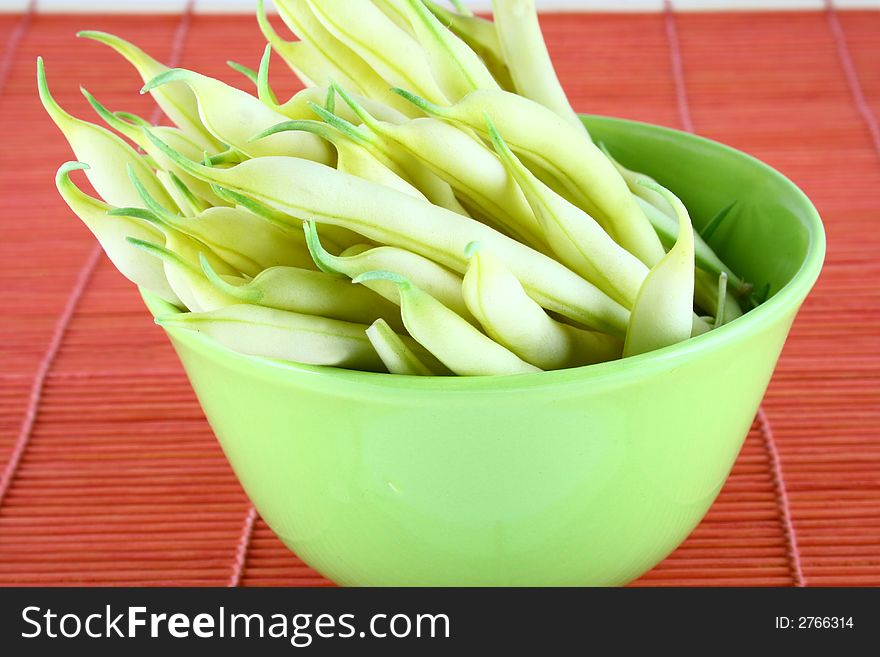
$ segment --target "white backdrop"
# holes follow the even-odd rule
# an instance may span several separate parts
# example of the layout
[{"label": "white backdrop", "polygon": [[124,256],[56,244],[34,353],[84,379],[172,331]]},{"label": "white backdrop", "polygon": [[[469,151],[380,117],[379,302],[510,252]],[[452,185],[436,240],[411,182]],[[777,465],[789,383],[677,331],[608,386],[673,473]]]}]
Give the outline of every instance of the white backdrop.
[{"label": "white backdrop", "polygon": [[[38,10],[49,12],[82,11],[105,12],[177,12],[186,4],[186,0],[37,0]],[[671,0],[676,10],[769,9],[822,9],[825,5],[825,0]],[[540,9],[549,10],[655,11],[663,9],[663,0],[536,0]],[[196,10],[202,12],[233,12],[250,11],[255,4],[254,0],[196,0]],[[837,8],[871,8],[880,9],[880,0],[832,0]],[[28,5],[28,0],[0,0],[0,11],[20,11]],[[467,0],[476,9],[484,9],[490,5],[491,0]]]}]

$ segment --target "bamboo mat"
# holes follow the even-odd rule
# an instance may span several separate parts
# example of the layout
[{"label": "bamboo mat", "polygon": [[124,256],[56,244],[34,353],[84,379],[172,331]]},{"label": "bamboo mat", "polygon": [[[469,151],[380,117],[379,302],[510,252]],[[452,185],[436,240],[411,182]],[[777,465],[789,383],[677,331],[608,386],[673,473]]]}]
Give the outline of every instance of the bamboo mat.
[{"label": "bamboo mat", "polygon": [[[231,58],[254,67],[262,49],[253,17],[0,15],[0,109],[3,284],[0,289],[0,585],[273,585],[320,586],[329,584],[287,551],[252,511],[210,431],[163,332],[155,327],[133,288],[119,276],[54,192],[53,171],[72,154],[37,103],[34,58],[44,54],[51,86],[62,105],[84,118],[92,115],[77,88],[81,82],[111,108],[153,114],[131,69],[102,47],[73,38],[79,28],[118,32],[160,57],[239,84],[243,81],[223,63]],[[826,221],[830,247],[824,274],[796,323],[764,404],[730,479],[706,519],[675,553],[636,583],[642,585],[880,585],[880,315],[878,223],[880,216],[880,12],[546,15],[543,25],[562,79],[579,110],[626,117],[688,129],[748,151],[786,173],[812,197]]]}]

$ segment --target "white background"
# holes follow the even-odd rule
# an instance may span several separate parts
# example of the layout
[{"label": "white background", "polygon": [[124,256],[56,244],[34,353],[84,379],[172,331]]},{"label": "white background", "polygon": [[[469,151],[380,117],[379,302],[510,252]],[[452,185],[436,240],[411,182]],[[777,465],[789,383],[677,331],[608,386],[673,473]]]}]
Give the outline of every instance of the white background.
[{"label": "white background", "polygon": [[[187,0],[37,0],[38,10],[47,12],[86,11],[114,13],[129,12],[177,12],[185,6]],[[822,9],[825,5],[825,0],[673,0],[672,4],[676,10],[760,9]],[[655,11],[663,9],[663,0],[536,0],[540,9],[547,10]],[[255,4],[254,0],[196,0],[196,10],[202,12],[250,12]],[[880,9],[880,0],[833,0],[836,8],[869,8]],[[0,11],[20,11],[28,5],[28,0],[0,0]],[[469,4],[480,10],[490,6],[490,0],[469,0]]]}]

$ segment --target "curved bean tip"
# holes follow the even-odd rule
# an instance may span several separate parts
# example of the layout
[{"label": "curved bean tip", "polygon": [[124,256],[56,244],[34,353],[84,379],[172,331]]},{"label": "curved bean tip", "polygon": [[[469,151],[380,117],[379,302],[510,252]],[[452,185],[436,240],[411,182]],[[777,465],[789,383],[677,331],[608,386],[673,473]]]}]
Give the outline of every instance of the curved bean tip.
[{"label": "curved bean tip", "polygon": [[236,204],[236,199],[232,198],[227,189],[215,183],[211,183],[210,186],[214,194],[215,194],[221,199],[232,204]]},{"label": "curved bean tip", "polygon": [[413,287],[412,282],[404,276],[390,271],[374,270],[375,271],[366,272],[354,278],[351,283],[360,284],[365,282],[381,280],[391,282],[397,285],[400,290],[407,290]]},{"label": "curved bean tip", "polygon": [[202,272],[209,282],[216,288],[222,292],[234,298],[250,303],[258,303],[264,296],[261,290],[239,286],[228,282],[221,277],[211,265],[205,253],[199,251],[198,256],[199,262]]},{"label": "curved bean tip", "polygon": [[133,237],[129,236],[125,238],[128,243],[142,250],[155,254],[156,250],[162,247],[150,242]]},{"label": "curved bean tip", "polygon": [[367,135],[356,126],[312,101],[308,101],[308,105],[311,110],[328,125],[355,141],[361,143],[367,142],[369,139]]},{"label": "curved bean tip", "polygon": [[174,68],[163,72],[152,79],[145,84],[139,92],[143,95],[158,87],[173,81],[183,80],[191,74],[191,72],[180,68]]},{"label": "curved bean tip", "polygon": [[249,138],[248,143],[258,141],[278,133],[286,131],[297,130],[298,128],[295,124],[301,123],[296,121],[286,121],[277,124]]},{"label": "curved bean tip", "polygon": [[365,124],[369,126],[376,123],[376,119],[341,86],[336,81],[331,78],[329,88],[340,95],[344,101],[351,109]]},{"label": "curved bean tip", "polygon": [[138,176],[133,165],[130,163],[126,166],[129,179],[149,211],[153,214],[158,222],[163,222],[165,217],[173,216],[173,213],[168,210],[164,207],[151,195]]},{"label": "curved bean tip", "polygon": [[252,69],[246,66],[232,60],[227,60],[227,66],[248,78],[252,83],[257,84],[258,82],[258,73]]},{"label": "curved bean tip", "polygon": [[472,241],[466,245],[464,252],[466,258],[470,260],[472,258],[482,249],[484,245],[478,241]]},{"label": "curved bean tip", "polygon": [[118,118],[92,94],[83,86],[79,86],[80,91],[97,114],[109,124],[111,124]]},{"label": "curved bean tip", "polygon": [[164,246],[129,236],[125,240],[135,247],[157,258],[166,263],[179,267],[191,268],[192,267],[177,254]]},{"label": "curved bean tip", "polygon": [[79,38],[84,38],[101,41],[107,40],[109,38],[113,36],[105,32],[94,30],[82,30],[77,32],[75,36]]},{"label": "curved bean tip", "polygon": [[88,170],[91,168],[89,164],[77,161],[70,161],[61,165],[56,174],[56,179],[60,180],[63,178],[67,178],[71,172],[79,170]]},{"label": "curved bean tip", "polygon": [[344,99],[348,95],[342,88],[339,84],[334,77],[330,76],[328,79],[328,88],[336,90]]},{"label": "curved bean tip", "polygon": [[318,268],[322,271],[329,274],[338,275],[342,273],[330,266],[328,261],[331,257],[330,253],[326,251],[320,241],[317,229],[317,224],[313,221],[304,221],[302,225],[305,235],[306,246],[313,260]]},{"label": "curved bean tip", "polygon": [[37,56],[37,71],[38,89],[40,97],[44,104],[45,105],[50,105],[54,108],[58,108],[58,106],[51,94],[48,84],[45,68],[45,63],[42,56]]},{"label": "curved bean tip", "polygon": [[135,127],[152,127],[150,123],[138,115],[129,112],[121,111],[113,112],[114,116],[119,119],[130,124]]},{"label": "curved bean tip", "polygon": [[107,213],[108,216],[133,218],[141,219],[157,225],[161,225],[160,219],[152,212],[144,208],[122,207],[120,208],[112,208]]},{"label": "curved bean tip", "polygon": [[258,93],[262,99],[265,96],[269,89],[269,73],[271,61],[272,48],[271,44],[267,44],[260,61],[257,77]]},{"label": "curved bean tip", "polygon": [[183,170],[189,173],[196,172],[197,175],[201,165],[190,160],[167,144],[156,135],[150,127],[144,126],[142,129],[148,139],[168,157]]},{"label": "curved bean tip", "polygon": [[334,122],[343,120],[335,114],[318,104],[312,101],[308,101],[307,106],[320,118],[329,124],[333,125]]},{"label": "curved bean tip", "polygon": [[448,113],[446,109],[439,106],[413,93],[398,87],[392,87],[390,91],[400,96],[426,113],[434,115],[443,115]]},{"label": "curved bean tip", "polygon": [[164,328],[172,328],[191,329],[186,319],[186,314],[176,313],[175,314],[165,315],[154,318],[154,323]]}]

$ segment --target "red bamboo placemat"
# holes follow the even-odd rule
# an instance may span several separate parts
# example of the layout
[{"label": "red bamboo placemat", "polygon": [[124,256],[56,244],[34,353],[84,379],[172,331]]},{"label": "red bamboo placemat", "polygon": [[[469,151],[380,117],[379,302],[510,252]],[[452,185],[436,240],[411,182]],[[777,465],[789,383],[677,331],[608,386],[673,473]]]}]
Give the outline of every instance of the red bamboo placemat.
[{"label": "red bamboo placemat", "polygon": [[[3,222],[0,257],[5,269],[0,299],[0,585],[327,585],[325,581],[287,551],[253,512],[217,446],[170,347],[129,284],[120,277],[53,191],[53,171],[72,154],[38,105],[34,80],[34,57],[44,54],[51,86],[60,102],[78,115],[91,116],[76,87],[81,82],[110,107],[152,115],[150,100],[137,95],[138,80],[125,64],[95,44],[75,40],[75,30],[87,28],[117,32],[163,58],[239,84],[243,81],[223,64],[230,58],[255,66],[262,41],[251,16],[70,16],[0,15],[0,119]],[[691,129],[752,153],[789,175],[813,198],[826,222],[830,246],[825,272],[798,319],[762,409],[726,486],[705,520],[675,553],[637,582],[642,585],[880,585],[880,293],[878,287],[880,156],[880,12],[547,15],[544,22],[550,49],[577,109]]]}]

